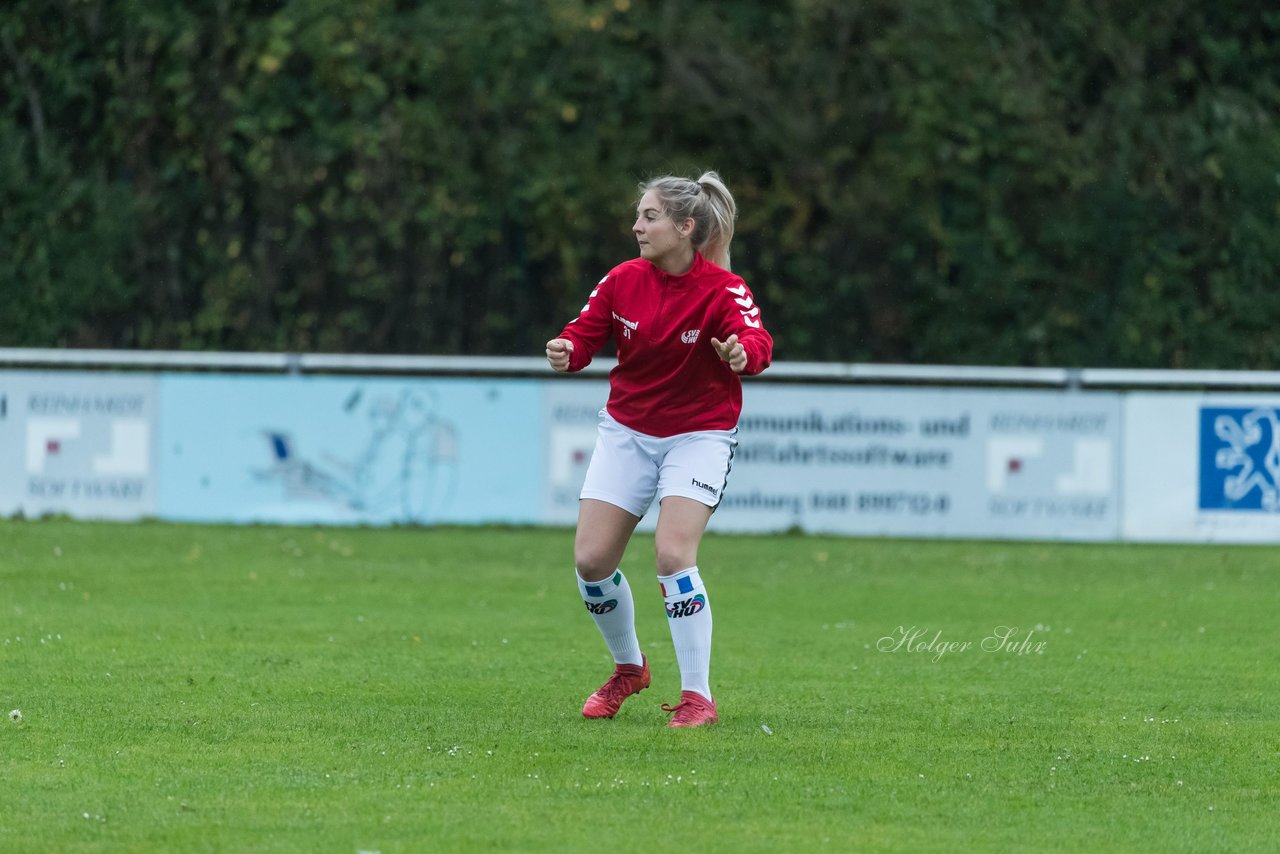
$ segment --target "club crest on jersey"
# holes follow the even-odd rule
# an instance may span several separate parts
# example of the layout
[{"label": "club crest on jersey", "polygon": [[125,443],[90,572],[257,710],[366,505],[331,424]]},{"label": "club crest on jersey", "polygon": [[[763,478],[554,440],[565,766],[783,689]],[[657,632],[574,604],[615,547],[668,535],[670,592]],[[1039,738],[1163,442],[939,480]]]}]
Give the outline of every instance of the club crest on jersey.
[{"label": "club crest on jersey", "polygon": [[700,329],[692,329],[694,330],[689,330],[682,333],[681,338],[682,342],[686,344],[692,344],[696,342],[700,334]]}]

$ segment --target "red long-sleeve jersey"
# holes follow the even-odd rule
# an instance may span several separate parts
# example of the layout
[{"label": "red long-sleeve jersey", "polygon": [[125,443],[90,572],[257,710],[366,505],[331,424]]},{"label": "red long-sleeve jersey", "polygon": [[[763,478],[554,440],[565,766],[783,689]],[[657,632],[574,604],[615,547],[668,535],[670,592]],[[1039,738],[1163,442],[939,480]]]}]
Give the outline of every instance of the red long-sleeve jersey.
[{"label": "red long-sleeve jersey", "polygon": [[645,259],[632,259],[614,268],[594,289],[579,316],[567,325],[559,336],[573,342],[569,371],[583,369],[612,335],[618,346],[618,364],[610,373],[609,414],[620,423],[642,434],[661,437],[703,430],[729,430],[736,427],[742,404],[741,380],[719,356],[709,341],[713,337],[722,342],[735,333],[748,355],[744,374],[755,375],[771,363],[773,343],[749,289],[741,278],[709,262],[697,252],[691,270],[681,275],[669,275]]}]

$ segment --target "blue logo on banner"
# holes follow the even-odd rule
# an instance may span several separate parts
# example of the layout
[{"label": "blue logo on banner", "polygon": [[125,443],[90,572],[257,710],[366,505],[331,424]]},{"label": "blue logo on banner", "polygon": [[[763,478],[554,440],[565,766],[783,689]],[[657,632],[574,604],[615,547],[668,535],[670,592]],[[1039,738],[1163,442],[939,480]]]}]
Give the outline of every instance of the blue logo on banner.
[{"label": "blue logo on banner", "polygon": [[1280,409],[1263,407],[1251,408],[1204,408],[1200,410],[1200,509],[1280,512]]}]

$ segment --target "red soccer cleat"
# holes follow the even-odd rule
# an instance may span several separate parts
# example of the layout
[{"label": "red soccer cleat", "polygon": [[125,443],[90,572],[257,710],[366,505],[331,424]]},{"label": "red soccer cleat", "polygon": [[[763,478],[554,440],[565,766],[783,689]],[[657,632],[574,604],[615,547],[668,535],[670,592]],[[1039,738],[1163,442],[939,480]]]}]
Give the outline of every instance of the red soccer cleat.
[{"label": "red soccer cleat", "polygon": [[682,691],[680,702],[674,706],[662,705],[662,710],[674,714],[667,726],[671,727],[693,727],[716,723],[718,719],[715,702],[694,691]]},{"label": "red soccer cleat", "polygon": [[642,665],[616,664],[614,672],[604,685],[588,698],[582,710],[583,717],[594,719],[603,718],[613,718],[625,700],[630,696],[650,686],[651,676],[647,660],[642,656]]}]

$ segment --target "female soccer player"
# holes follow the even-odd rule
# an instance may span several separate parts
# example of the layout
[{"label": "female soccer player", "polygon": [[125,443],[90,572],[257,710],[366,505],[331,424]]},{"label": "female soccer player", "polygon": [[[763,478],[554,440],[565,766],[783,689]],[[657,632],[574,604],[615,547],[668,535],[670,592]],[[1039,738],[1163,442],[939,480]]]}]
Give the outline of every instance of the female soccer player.
[{"label": "female soccer player", "polygon": [[650,670],[636,636],[632,592],[618,565],[636,525],[657,496],[656,564],[682,680],[681,701],[662,710],[673,713],[669,726],[688,727],[717,722],[717,711],[708,682],[713,616],[697,563],[698,545],[729,478],[742,399],[740,374],[757,375],[771,363],[773,343],[749,289],[728,267],[737,204],[718,174],[709,171],[696,180],[663,176],[643,185],[633,229],[641,257],[619,264],[595,287],[580,314],[546,345],[547,360],[556,372],[581,371],[611,336],[618,346],[618,365],[610,372],[610,393],[581,495],[574,554],[580,592],[616,662],[614,674],[584,703],[583,716],[612,719],[625,699],[650,685]]}]

